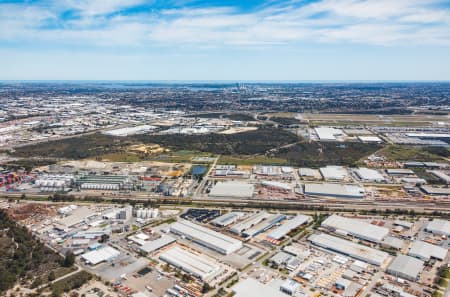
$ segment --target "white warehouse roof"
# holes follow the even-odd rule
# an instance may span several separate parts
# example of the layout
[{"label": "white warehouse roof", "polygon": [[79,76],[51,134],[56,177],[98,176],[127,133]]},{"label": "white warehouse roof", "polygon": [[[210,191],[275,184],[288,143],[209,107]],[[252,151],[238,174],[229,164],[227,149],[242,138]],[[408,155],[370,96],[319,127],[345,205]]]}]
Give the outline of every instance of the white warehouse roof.
[{"label": "white warehouse roof", "polygon": [[445,248],[438,246],[422,241],[417,240],[412,243],[408,255],[424,260],[428,261],[432,258],[437,258],[435,259],[443,260],[445,259],[448,252],[449,251]]},{"label": "white warehouse roof", "polygon": [[267,238],[278,240],[285,236],[292,230],[298,227],[311,221],[313,219],[309,216],[303,215],[297,215],[297,216],[290,220],[289,220],[285,223],[268,234]]},{"label": "white warehouse roof", "polygon": [[215,276],[222,270],[219,264],[212,260],[204,256],[198,255],[177,246],[162,253],[159,257],[162,260],[172,265],[205,281],[209,281]]},{"label": "white warehouse roof", "polygon": [[415,281],[422,270],[423,270],[424,262],[415,258],[404,255],[398,255],[391,263],[388,268],[387,272],[393,275],[402,278]]},{"label": "white warehouse roof", "polygon": [[241,241],[212,230],[202,226],[198,225],[186,220],[180,220],[180,221],[173,223],[170,228],[170,232],[177,234],[182,235],[200,244],[223,254],[229,254],[234,252],[242,247],[242,243]]},{"label": "white warehouse roof", "polygon": [[262,283],[252,278],[248,278],[239,282],[232,288],[235,293],[234,297],[286,297],[287,295],[283,293],[275,287],[270,286]]},{"label": "white warehouse roof", "polygon": [[236,224],[230,228],[230,231],[239,234],[245,230],[257,224],[263,220],[271,216],[270,215],[270,214],[264,211],[260,212],[259,212],[252,215],[248,218],[239,223]]},{"label": "white warehouse roof", "polygon": [[437,234],[449,236],[450,234],[450,221],[447,220],[435,219],[434,220],[429,222],[426,228],[427,231]]},{"label": "white warehouse roof", "polygon": [[264,186],[273,188],[277,188],[283,190],[290,191],[292,190],[292,186],[289,184],[280,182],[272,181],[263,181],[260,183]]},{"label": "white warehouse roof", "polygon": [[326,234],[322,233],[323,234],[315,234],[311,235],[308,239],[314,244],[322,247],[354,258],[371,264],[380,266],[388,259],[389,255],[386,253],[373,248],[358,244],[351,241],[346,240]]},{"label": "white warehouse roof", "polygon": [[307,195],[321,196],[343,198],[363,198],[365,191],[363,187],[356,185],[350,185],[327,183],[305,183],[305,189],[304,194]]},{"label": "white warehouse roof", "polygon": [[348,218],[340,216],[333,214],[324,221],[322,222],[321,226],[338,231],[343,231],[348,234],[358,238],[378,243],[382,241],[389,233],[389,229],[387,228],[376,226],[361,220],[357,219]]},{"label": "white warehouse roof", "polygon": [[376,182],[380,182],[385,180],[385,179],[382,174],[380,174],[377,170],[366,168],[359,168],[355,170],[355,172],[358,176],[358,177],[364,181]]},{"label": "white warehouse roof", "polygon": [[218,197],[239,198],[252,198],[254,190],[254,185],[245,182],[231,181],[227,181],[223,182],[218,182],[211,190],[209,194],[210,197]]},{"label": "white warehouse roof", "polygon": [[86,253],[81,256],[83,259],[93,265],[106,261],[108,261],[120,255],[120,252],[112,247],[108,246],[105,246],[105,247],[92,251]]},{"label": "white warehouse roof", "polygon": [[348,174],[347,170],[344,167],[340,166],[325,166],[327,167],[322,167],[319,169],[322,175],[325,180],[343,180]]},{"label": "white warehouse roof", "polygon": [[317,135],[321,141],[335,141],[337,140],[336,136],[338,136],[343,135],[343,131],[340,129],[338,129],[330,127],[318,127],[314,129]]},{"label": "white warehouse roof", "polygon": [[148,241],[143,244],[140,248],[140,250],[146,253],[151,253],[176,241],[176,239],[172,237],[167,235],[164,235],[158,239],[152,241]]}]

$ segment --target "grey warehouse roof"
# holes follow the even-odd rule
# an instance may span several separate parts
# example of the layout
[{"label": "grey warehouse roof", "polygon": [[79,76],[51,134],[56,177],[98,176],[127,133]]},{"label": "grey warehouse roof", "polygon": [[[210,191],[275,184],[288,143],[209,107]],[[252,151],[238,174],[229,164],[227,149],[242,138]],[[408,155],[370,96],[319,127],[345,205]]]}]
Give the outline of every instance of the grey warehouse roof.
[{"label": "grey warehouse roof", "polygon": [[412,243],[412,244],[410,248],[409,255],[415,257],[425,260],[430,260],[430,258],[435,258],[441,260],[445,259],[446,256],[448,252],[449,251],[445,248],[438,246],[422,241],[417,240]]},{"label": "grey warehouse roof", "polygon": [[424,262],[418,259],[409,256],[403,255],[398,255],[392,262],[389,266],[387,272],[396,276],[403,278],[407,278],[411,280],[415,280],[423,269]]},{"label": "grey warehouse roof", "polygon": [[308,239],[314,244],[322,247],[354,258],[371,264],[380,266],[386,261],[389,256],[388,254],[379,250],[355,243],[351,241],[346,240],[326,234],[322,233],[323,234],[315,234],[311,235]]},{"label": "grey warehouse roof", "polygon": [[374,242],[381,242],[389,233],[389,229],[387,228],[376,226],[361,220],[348,218],[336,215],[332,215],[322,222],[322,226],[324,227],[342,231],[344,231],[349,234],[358,238]]},{"label": "grey warehouse roof", "polygon": [[229,181],[225,182],[218,182],[211,190],[208,196],[215,197],[219,197],[240,198],[252,198],[254,190],[254,185],[245,182]]},{"label": "grey warehouse roof", "polygon": [[364,198],[364,188],[356,185],[349,185],[329,183],[305,183],[305,189],[304,193],[307,195],[326,196],[334,197],[351,198]]},{"label": "grey warehouse roof", "polygon": [[434,220],[429,222],[426,228],[426,230],[433,233],[440,234],[448,236],[450,235],[450,221],[447,220],[435,219]]},{"label": "grey warehouse roof", "polygon": [[289,220],[285,223],[268,234],[268,237],[272,239],[278,240],[285,236],[292,230],[298,227],[311,221],[313,219],[309,216],[303,215],[297,215],[297,216],[290,220]]}]

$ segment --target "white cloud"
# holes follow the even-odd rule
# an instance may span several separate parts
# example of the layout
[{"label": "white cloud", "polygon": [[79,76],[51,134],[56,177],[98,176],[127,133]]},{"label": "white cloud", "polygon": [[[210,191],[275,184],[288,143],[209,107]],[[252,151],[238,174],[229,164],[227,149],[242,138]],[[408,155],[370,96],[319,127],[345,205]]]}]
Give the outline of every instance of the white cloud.
[{"label": "white cloud", "polygon": [[[188,45],[205,47],[229,45],[234,46],[286,45],[310,42],[335,43],[351,43],[385,45],[406,44],[429,44],[450,45],[450,11],[438,7],[439,0],[421,1],[415,0],[320,0],[307,5],[300,1],[290,1],[282,3],[272,1],[251,12],[240,12],[236,7],[210,7],[196,8],[166,9],[158,11],[143,11],[138,14],[128,15],[122,10],[144,3],[149,4],[144,0],[47,0],[54,1],[39,5],[25,4],[8,5],[0,4],[0,39],[31,40],[37,42],[78,44],[89,46],[121,45],[125,46]],[[68,20],[61,19],[57,16],[66,11],[73,11],[79,16]]]}]

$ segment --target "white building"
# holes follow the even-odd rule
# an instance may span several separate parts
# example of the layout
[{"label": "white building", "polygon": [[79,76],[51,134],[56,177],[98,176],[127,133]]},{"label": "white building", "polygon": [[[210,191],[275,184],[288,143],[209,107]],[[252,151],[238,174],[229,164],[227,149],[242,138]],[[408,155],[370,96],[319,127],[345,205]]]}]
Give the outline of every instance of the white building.
[{"label": "white building", "polygon": [[201,279],[202,281],[209,282],[223,270],[220,265],[211,259],[207,258],[204,256],[196,254],[177,246],[175,246],[162,253],[159,257],[161,260],[190,274]]},{"label": "white building", "polygon": [[354,171],[355,173],[361,181],[368,182],[384,182],[385,180],[384,176],[376,170],[367,168],[359,168]]},{"label": "white building", "polygon": [[120,255],[119,251],[109,246],[105,246],[105,247],[92,251],[86,253],[81,256],[86,262],[92,265],[96,265],[102,262],[108,261],[113,259]]},{"label": "white building", "polygon": [[198,225],[186,220],[181,220],[174,223],[170,226],[170,231],[175,234],[181,235],[195,242],[218,252],[226,255],[232,253],[236,251],[242,247],[242,243],[241,241],[212,230],[202,226]]},{"label": "white building", "polygon": [[425,230],[434,234],[449,236],[450,236],[450,221],[447,220],[435,219],[434,220],[429,222]]},{"label": "white building", "polygon": [[322,175],[325,180],[344,180],[348,175],[348,170],[341,166],[327,166],[319,169]]}]

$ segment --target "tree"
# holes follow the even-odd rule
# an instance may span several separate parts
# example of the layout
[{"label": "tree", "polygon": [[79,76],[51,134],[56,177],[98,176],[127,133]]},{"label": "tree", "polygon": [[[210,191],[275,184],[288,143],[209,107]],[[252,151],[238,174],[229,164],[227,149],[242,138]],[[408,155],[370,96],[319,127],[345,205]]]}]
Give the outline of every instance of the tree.
[{"label": "tree", "polygon": [[56,277],[54,271],[51,271],[48,276],[48,281],[50,282],[56,279]]},{"label": "tree", "polygon": [[68,251],[65,256],[64,263],[63,261],[63,266],[68,267],[70,267],[74,265],[75,260],[75,256],[72,251]]}]

